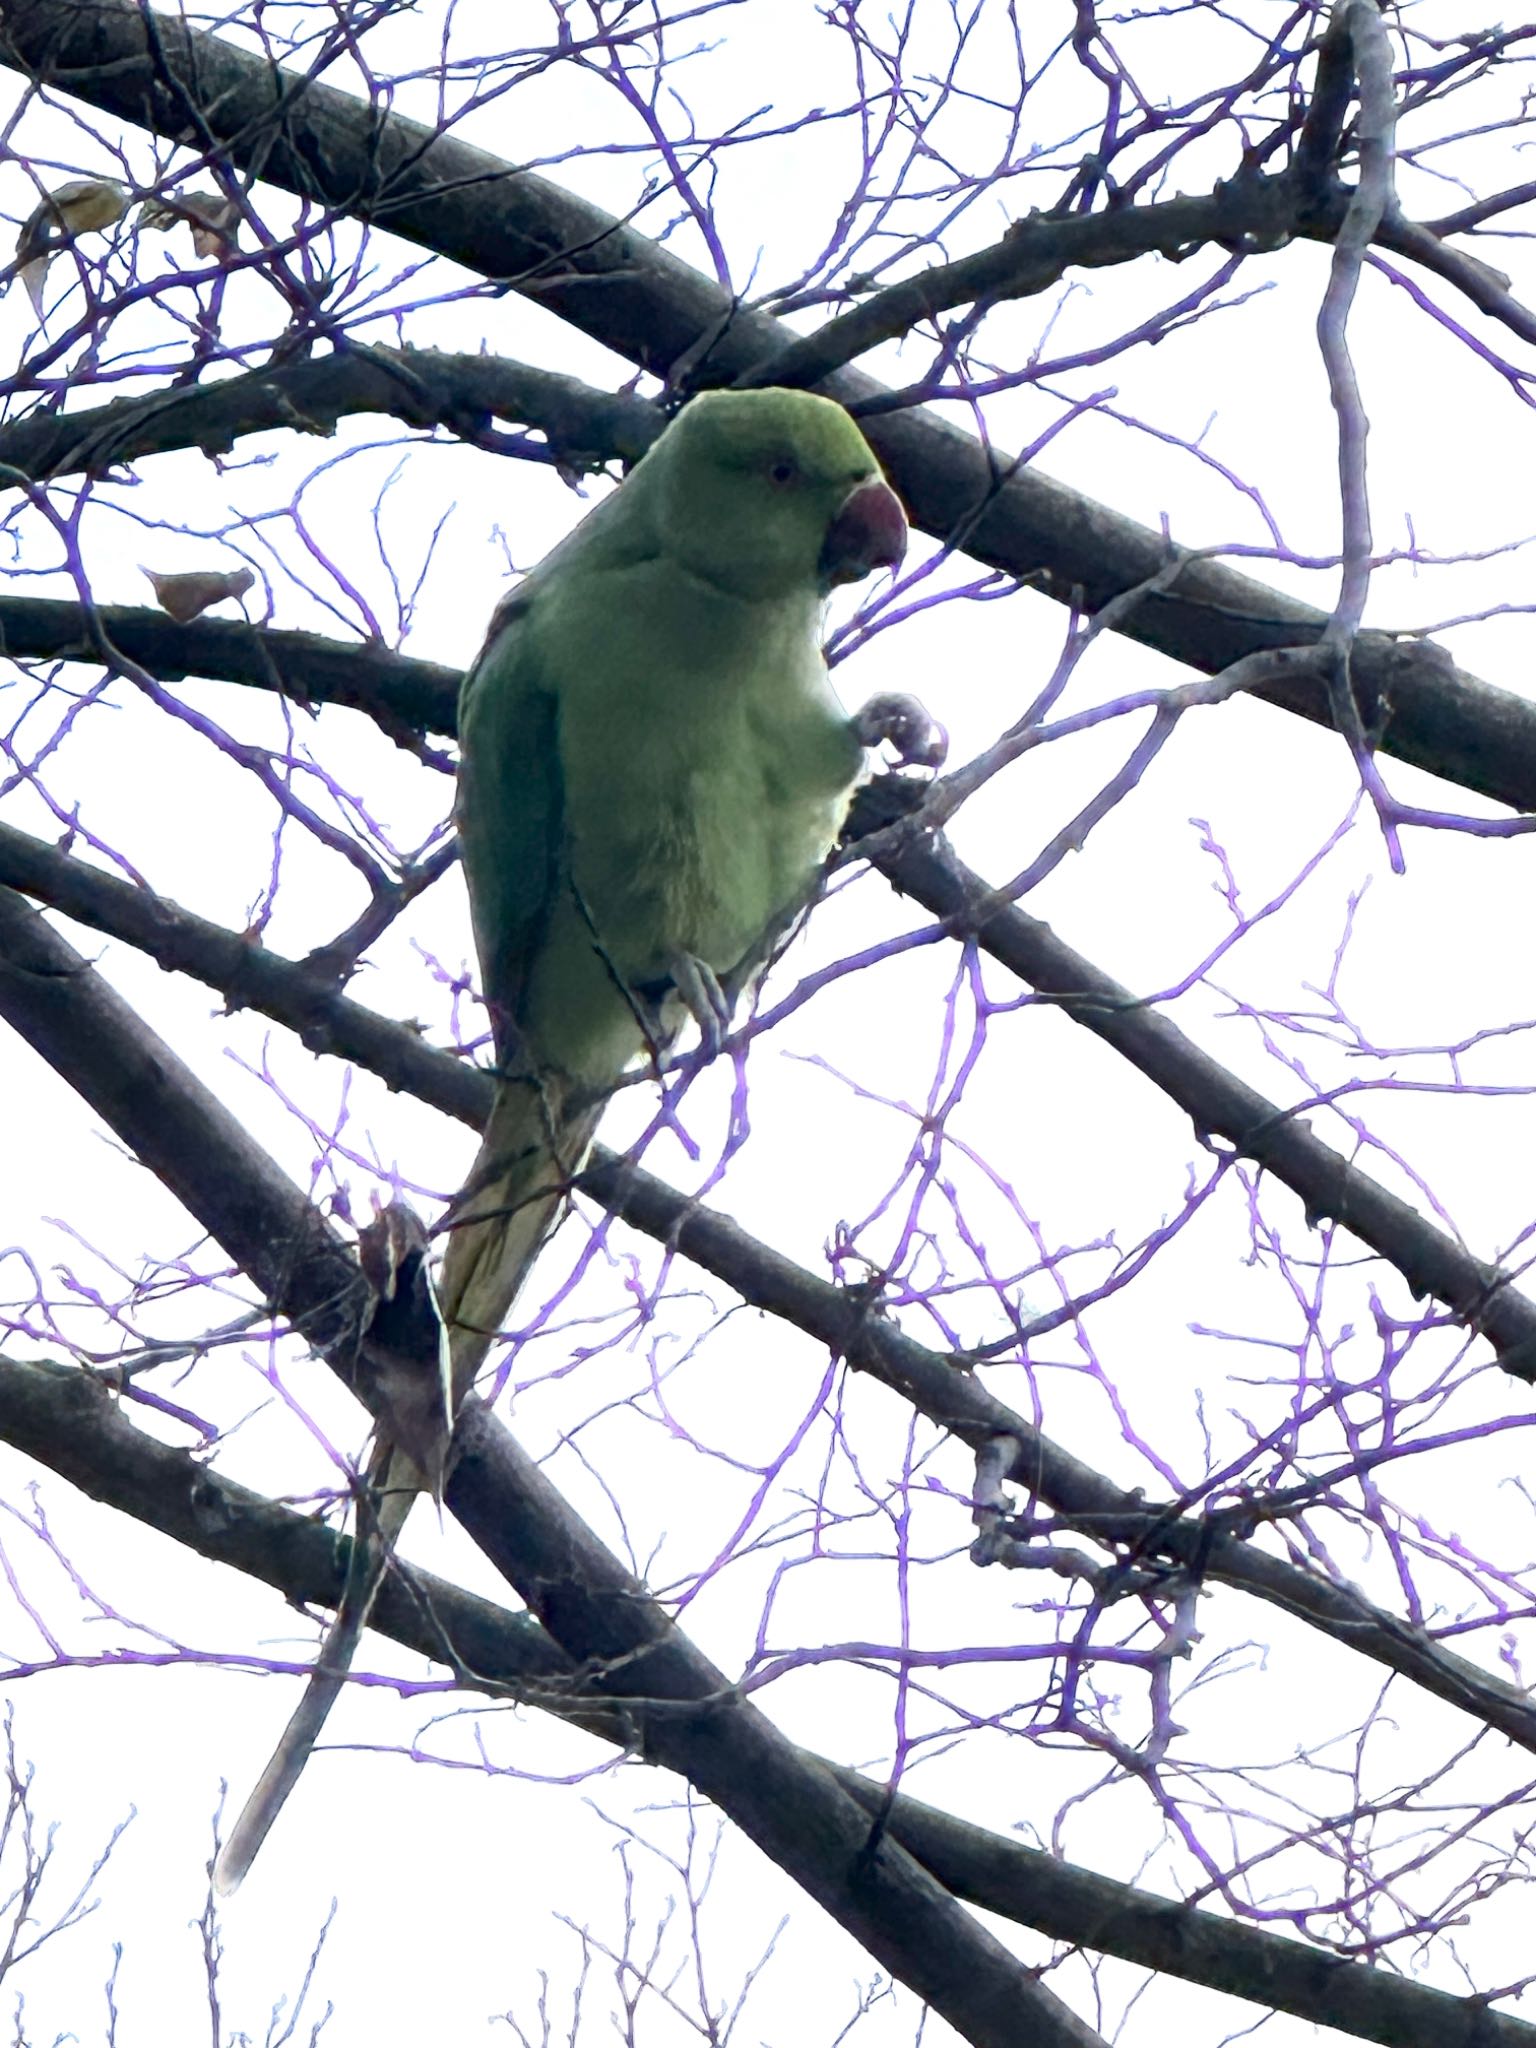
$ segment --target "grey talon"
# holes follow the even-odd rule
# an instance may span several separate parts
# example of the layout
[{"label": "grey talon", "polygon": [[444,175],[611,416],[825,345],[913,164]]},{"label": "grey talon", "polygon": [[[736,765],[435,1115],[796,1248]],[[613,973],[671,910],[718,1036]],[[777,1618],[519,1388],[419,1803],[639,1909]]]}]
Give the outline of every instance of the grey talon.
[{"label": "grey talon", "polygon": [[729,1029],[731,1018],[731,1004],[712,968],[704,961],[693,955],[679,953],[669,963],[669,971],[679,996],[698,1027],[704,1051],[711,1058],[719,1052]]}]

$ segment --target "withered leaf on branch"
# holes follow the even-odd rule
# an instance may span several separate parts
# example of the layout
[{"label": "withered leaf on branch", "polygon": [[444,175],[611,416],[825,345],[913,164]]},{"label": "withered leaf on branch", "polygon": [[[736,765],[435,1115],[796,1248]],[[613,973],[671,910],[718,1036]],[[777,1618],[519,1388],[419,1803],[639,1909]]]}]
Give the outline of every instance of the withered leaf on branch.
[{"label": "withered leaf on branch", "polygon": [[139,214],[139,226],[144,229],[165,232],[184,222],[191,227],[193,250],[202,259],[215,256],[236,244],[240,208],[237,200],[219,191],[196,191],[152,196],[143,201]]},{"label": "withered leaf on branch", "polygon": [[51,258],[82,233],[104,231],[121,220],[128,206],[128,193],[122,185],[108,179],[74,180],[47,194],[23,225],[16,244],[17,267],[35,312],[41,315],[46,275]]},{"label": "withered leaf on branch", "polygon": [[358,1232],[358,1260],[373,1301],[368,1321],[369,1366],[387,1401],[391,1436],[409,1452],[429,1479],[434,1498],[441,1502],[455,1410],[448,1336],[428,1259],[430,1239],[423,1223],[405,1202],[397,1198],[384,1207],[375,1196],[375,1219]]},{"label": "withered leaf on branch", "polygon": [[252,570],[243,567],[232,571],[195,571],[161,574],[145,568],[143,572],[151,583],[160,607],[179,623],[189,623],[219,601],[241,598],[255,580]]}]

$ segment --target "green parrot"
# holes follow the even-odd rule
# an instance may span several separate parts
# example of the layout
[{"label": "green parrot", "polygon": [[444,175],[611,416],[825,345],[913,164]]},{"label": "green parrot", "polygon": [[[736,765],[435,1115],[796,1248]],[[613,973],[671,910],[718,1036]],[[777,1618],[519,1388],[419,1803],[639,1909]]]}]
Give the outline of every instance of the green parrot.
[{"label": "green parrot", "polygon": [[[707,1051],[719,1049],[736,1001],[813,895],[870,747],[889,740],[902,760],[937,766],[944,739],[911,697],[888,693],[850,719],[834,699],[821,650],[821,613],[830,588],[900,564],[907,535],[902,509],[853,419],[834,402],[798,391],[764,389],[704,394],[686,406],[627,478],[503,602],[460,696],[457,820],[484,991],[492,1020],[498,1089],[478,1158],[452,1210],[438,1296],[447,1336],[441,1447],[427,1470],[384,1443],[375,1454],[374,1584],[416,1492],[441,1486],[452,1415],[479,1368],[585,1159],[607,1097],[637,1058],[657,1059],[693,1022]],[[214,1879],[222,1892],[238,1883],[304,1763],[360,1633],[372,1592],[362,1583],[350,1592],[284,1740],[220,1856]]]}]

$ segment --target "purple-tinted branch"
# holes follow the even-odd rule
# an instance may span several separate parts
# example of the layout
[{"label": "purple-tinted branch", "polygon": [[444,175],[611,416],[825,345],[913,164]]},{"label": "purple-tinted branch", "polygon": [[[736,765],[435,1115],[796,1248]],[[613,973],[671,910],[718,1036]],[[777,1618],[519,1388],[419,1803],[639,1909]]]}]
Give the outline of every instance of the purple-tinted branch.
[{"label": "purple-tinted branch", "polygon": [[[1154,579],[1104,606],[1082,628],[1074,628],[1046,686],[1022,718],[973,760],[935,780],[924,800],[918,820],[923,827],[939,830],[986,782],[1029,751],[1074,729],[1085,729],[1119,713],[1112,707],[1099,707],[1049,725],[1042,722],[1093,643],[1152,593],[1174,587],[1187,564],[1184,557],[1170,560]],[[1148,693],[1143,704],[1153,713],[1153,727],[1164,738],[1186,709],[1224,702],[1233,695],[1257,690],[1280,678],[1297,678],[1318,671],[1318,656],[1310,650],[1279,649],[1246,657],[1223,674],[1166,691]],[[1007,893],[1020,895],[1036,878],[1031,878]],[[860,849],[868,858],[878,855],[878,844]],[[910,836],[909,825],[893,828]],[[1132,700],[1123,709],[1143,708]]]},{"label": "purple-tinted branch", "polygon": [[1389,209],[1374,238],[1380,246],[1412,260],[1455,286],[1479,311],[1500,322],[1523,340],[1536,343],[1536,313],[1512,296],[1505,276],[1477,258],[1447,246],[1433,232]]},{"label": "purple-tinted branch", "polygon": [[[937,841],[913,831],[883,838],[877,864],[895,886],[980,943],[1011,970],[1115,1047],[1191,1115],[1200,1130],[1222,1138],[1292,1187],[1313,1216],[1334,1215],[1400,1270],[1414,1290],[1432,1292],[1490,1339],[1507,1371],[1536,1378],[1536,1309],[1497,1270],[1482,1263],[1315,1137],[1303,1122],[1243,1083],[1191,1043],[1169,1019],[1072,952],[1043,924],[1008,904]],[[8,828],[0,827],[0,875],[73,915],[149,950],[164,963],[193,973],[297,1027],[311,1049],[332,1048],[474,1124],[484,1118],[489,1081],[414,1040],[407,1078],[388,1025],[323,982],[209,924]],[[885,827],[878,789],[866,798],[859,822]]]},{"label": "purple-tinted branch", "polygon": [[[1187,150],[1191,141],[1209,134],[1238,115],[1239,102],[1248,95],[1257,94],[1281,73],[1297,69],[1302,52],[1290,44],[1290,37],[1316,19],[1312,0],[1299,0],[1283,21],[1259,38],[1261,53],[1247,74],[1179,108],[1157,107],[1141,126],[1148,135],[1159,128],[1172,130],[1172,139],[1136,168],[1121,188],[1122,198],[1129,201],[1163,177],[1177,156]],[[1276,147],[1295,127],[1295,119],[1276,125]],[[1308,104],[1309,112],[1321,88],[1321,81]],[[1256,164],[1265,160],[1258,152],[1249,151]],[[1128,140],[1139,139],[1133,131]]]},{"label": "purple-tinted branch", "polygon": [[1334,707],[1334,722],[1350,746],[1363,783],[1381,819],[1394,871],[1401,872],[1403,861],[1390,804],[1355,697],[1350,670],[1370,585],[1372,538],[1366,454],[1368,423],[1348,344],[1347,325],[1368,251],[1394,203],[1394,147],[1396,116],[1388,35],[1374,0],[1339,0],[1335,15],[1340,33],[1347,35],[1360,98],[1359,136],[1360,176],[1335,235],[1329,281],[1317,319],[1317,334],[1338,431],[1342,571],[1339,596],[1320,647]]},{"label": "purple-tinted branch", "polygon": [[267,749],[239,740],[207,714],[179,700],[153,676],[107,640],[100,630],[100,615],[87,608],[85,618],[98,637],[98,655],[134,684],[159,711],[192,731],[253,778],[274,802],[279,812],[279,832],[284,822],[292,821],[353,868],[374,896],[382,896],[389,886],[372,852],[294,793],[292,778]]},{"label": "purple-tinted branch", "polygon": [[[1424,2038],[1451,2048],[1532,2048],[1536,2028],[1386,1971],[1345,1963],[1323,1950],[1139,1891],[969,1823],[809,1755],[874,1815],[958,1897],[1057,1939],[1084,1945],[1397,2048]],[[277,1590],[296,1606],[333,1607],[345,1582],[351,1541],[311,1517],[279,1505],[224,1476],[201,1458],[136,1429],[105,1389],[75,1368],[8,1357],[0,1361],[0,1435],[93,1499]],[[463,1686],[547,1711],[620,1748],[634,1748],[638,1733],[617,1704],[594,1691],[577,1662],[560,1650],[538,1622],[412,1566],[409,1581],[391,1573],[380,1589],[371,1624],[391,1640],[456,1672]]]},{"label": "purple-tinted branch", "polygon": [[[1113,338],[1062,357],[1041,361],[1038,349],[1026,363],[982,377],[965,357],[964,346],[980,316],[974,311],[968,322],[951,322],[937,356],[915,381],[859,405],[861,424],[888,412],[905,410],[922,403],[962,402],[973,405],[984,399],[1027,386],[1044,386],[1044,380],[1080,368],[1100,366],[1140,346],[1155,345],[1198,319],[1237,307],[1273,286],[1269,280],[1225,301],[1216,296],[1241,268],[1244,256],[1230,257],[1211,278]],[[1117,394],[1112,387],[1094,399],[1075,401],[1080,410],[1108,410],[1104,402]],[[1038,452],[1038,446],[1023,451],[1020,460],[1028,464]],[[952,366],[956,375],[944,381]]]},{"label": "purple-tinted branch", "polygon": [[1016,222],[998,243],[954,262],[934,266],[882,290],[864,303],[828,321],[812,335],[785,343],[737,382],[816,386],[863,354],[960,304],[989,305],[1039,294],[1058,284],[1069,269],[1121,265],[1153,252],[1177,261],[1210,241],[1247,251],[1281,246],[1300,232],[1322,234],[1343,215],[1342,199],[1332,199],[1315,222],[1308,218],[1288,174],[1231,181],[1210,194],[1160,201],[1093,214],[1034,214]]},{"label": "purple-tinted branch", "polygon": [[[272,1586],[300,1606],[334,1607],[345,1582],[351,1539],[314,1517],[270,1500],[221,1474],[203,1457],[151,1436],[133,1424],[105,1381],[72,1367],[7,1356],[0,1364],[0,1431],[7,1441],[62,1475],[88,1496],[155,1528],[199,1554]],[[620,1709],[594,1695],[537,1623],[413,1567],[408,1578],[391,1573],[381,1587],[372,1623],[382,1633],[457,1673],[462,1682],[494,1695],[504,1693],[570,1718],[605,1740],[632,1747],[635,1733]]]},{"label": "purple-tinted branch", "polygon": [[[151,676],[169,682],[196,675],[270,689],[303,705],[331,702],[367,711],[401,746],[417,751],[416,728],[453,733],[460,671],[375,648],[348,645],[326,637],[206,618],[181,626],[155,610],[114,607],[87,608],[62,600],[0,597],[0,648],[16,659],[100,659],[93,616],[110,643]],[[1536,811],[1536,712],[1528,702],[1461,674],[1430,645],[1422,677],[1403,657],[1411,643],[1365,632],[1355,646],[1354,681],[1363,721],[1383,750],[1419,760],[1451,779],[1529,811]],[[1327,725],[1333,721],[1315,653],[1286,634],[1272,652],[1239,656],[1226,677],[1213,677],[1218,697],[1229,694],[1230,676],[1240,675],[1243,689]],[[1150,604],[1170,602],[1208,566],[1195,557],[1170,566],[1166,545],[1144,584],[1107,601],[1113,626],[1134,631]],[[1397,681],[1377,687],[1383,655]],[[1443,815],[1425,813],[1422,822],[1445,823]],[[1444,685],[1424,686],[1428,676],[1444,677]],[[1193,684],[1189,702],[1207,701]],[[1460,821],[1456,829],[1482,829],[1473,821]],[[1025,749],[1039,740],[1017,735]]]},{"label": "purple-tinted branch", "polygon": [[0,877],[8,885],[40,898],[78,921],[142,950],[168,971],[188,973],[221,993],[232,1008],[251,1007],[292,1029],[309,1050],[353,1060],[397,1088],[478,1129],[488,1113],[492,1084],[487,1074],[427,1044],[419,1034],[383,1018],[341,995],[334,979],[276,955],[258,943],[189,912],[143,888],[126,883],[0,823]]},{"label": "purple-tinted branch", "polygon": [[[871,1855],[866,1820],[855,1802],[744,1701],[565,1503],[487,1409],[472,1397],[460,1412],[446,1500],[454,1514],[568,1654],[589,1664],[597,1689],[633,1702],[650,1758],[687,1776],[878,1959],[978,2048],[1014,2048],[1026,2020],[1041,2048],[1100,2048],[1100,2040],[907,1854],[892,1844]],[[388,1389],[403,1366],[435,1375],[439,1325],[393,1334],[387,1348],[370,1335],[368,1295],[350,1250],[222,1105],[21,897],[0,894],[0,1010],[247,1271],[255,1283],[346,1381],[399,1424]]]},{"label": "purple-tinted branch", "polygon": [[[1025,1447],[1011,1473],[1080,1533],[1137,1557],[1170,1559],[1273,1602],[1536,1749],[1536,1713],[1518,1688],[1503,1686],[1372,1606],[1355,1591],[1261,1554],[1228,1531],[1213,1548],[1198,1517],[1173,1518],[1095,1474],[982,1388],[977,1378],[870,1312],[869,1297],[807,1274],[722,1217],[599,1145],[577,1185],[626,1221],[723,1280],[751,1304],[777,1315],[829,1345],[978,1451],[992,1437],[1012,1435]],[[0,827],[0,876],[37,890],[70,916],[120,937],[299,1031],[310,1045],[354,1060],[477,1129],[490,1109],[491,1077],[427,1046],[406,1026],[389,1022],[265,950]],[[1150,1011],[1140,1021],[1155,1039],[1186,1043]],[[1343,1164],[1309,1137],[1307,1142],[1336,1168]],[[1121,992],[1127,1015],[1135,1028],[1133,999]]]},{"label": "purple-tinted branch", "polygon": [[458,862],[457,842],[451,839],[426,858],[408,865],[399,875],[375,883],[367,906],[342,933],[309,953],[301,964],[307,972],[328,980],[346,981],[355,970],[365,952],[380,939],[411,903]]},{"label": "purple-tinted branch", "polygon": [[915,1342],[869,1308],[867,1299],[802,1271],[731,1223],[635,1169],[605,1165],[580,1181],[632,1225],[669,1244],[732,1286],[748,1303],[778,1315],[832,1345],[976,1451],[993,1436],[1013,1437],[1024,1448],[1008,1470],[1011,1481],[1050,1505],[1062,1525],[1139,1561],[1159,1556],[1275,1603],[1363,1655],[1371,1656],[1513,1737],[1521,1746],[1536,1749],[1536,1712],[1523,1689],[1496,1680],[1375,1608],[1352,1587],[1298,1569],[1227,1535],[1212,1546],[1201,1517],[1149,1509],[1143,1496],[1116,1487],[1073,1457],[944,1357]]},{"label": "purple-tinted branch", "polygon": [[1493,350],[1488,343],[1437,303],[1417,281],[1373,253],[1369,259],[1371,266],[1411,298],[1416,306],[1503,378],[1515,396],[1528,406],[1536,404],[1531,388],[1536,379],[1536,373],[1522,369]]},{"label": "purple-tinted branch", "polygon": [[1508,31],[1498,27],[1438,38],[1418,31],[1416,37],[1421,46],[1435,51],[1449,50],[1453,53],[1438,64],[1406,66],[1395,74],[1394,83],[1403,90],[1404,104],[1408,109],[1451,81],[1480,73],[1505,56],[1513,48],[1536,37],[1536,25],[1525,24]]},{"label": "purple-tinted branch", "polygon": [[[1395,1266],[1416,1293],[1433,1293],[1493,1344],[1505,1369],[1524,1379],[1536,1379],[1536,1308],[1499,1269],[1476,1260],[1399,1198],[1363,1176],[1291,1112],[1264,1097],[1200,1050],[1150,1001],[1117,984],[1061,941],[1047,925],[1021,911],[959,862],[945,844],[914,831],[908,843],[886,839],[875,863],[895,886],[947,922],[957,936],[973,937],[993,956],[1132,1062],[1192,1117],[1199,1132],[1222,1139],[1294,1189],[1312,1218],[1333,1217]],[[863,819],[884,826],[878,789],[864,801]]]},{"label": "purple-tinted branch", "polygon": [[[628,226],[543,179],[457,140],[311,80],[302,84],[231,44],[120,0],[93,0],[89,10],[63,12],[50,0],[9,0],[0,17],[0,62],[66,82],[69,93],[160,133],[181,136],[192,119],[206,149],[222,143],[232,162],[274,184],[341,208],[517,289],[613,349],[663,376],[687,354],[704,382],[729,382],[757,371],[792,339],[792,331],[766,314],[733,306],[713,283]],[[1166,555],[1167,539],[994,452],[930,414],[914,412],[871,422],[870,436],[917,523],[941,538],[962,527],[969,554],[1064,601],[1097,606],[1153,575]],[[1461,675],[1438,651],[1363,634],[1354,653],[1362,717],[1382,748],[1518,808],[1536,808],[1536,715],[1518,698]],[[1214,563],[1202,563],[1165,596],[1147,600],[1125,624],[1131,636],[1210,674],[1263,646],[1314,644],[1326,618],[1312,607]],[[1321,724],[1332,721],[1327,691],[1314,686],[1270,699]],[[830,393],[854,407],[882,392],[875,380],[846,371],[829,381]],[[1256,231],[1248,198],[1229,200],[1236,235]],[[1275,180],[1239,180],[1246,191],[1268,192]]]},{"label": "purple-tinted branch", "polygon": [[[1298,236],[1337,243],[1361,193],[1329,180],[1315,193],[1297,173],[1237,179],[1211,193],[1088,214],[1028,216],[990,248],[899,281],[803,338],[789,342],[738,381],[750,384],[818,385],[858,357],[963,303],[983,307],[1040,294],[1060,282],[1068,270],[1122,265],[1151,252],[1179,261],[1210,242],[1243,254],[1278,248]],[[1366,238],[1413,259],[1456,285],[1481,309],[1529,340],[1536,336],[1536,317],[1511,296],[1507,279],[1473,256],[1446,247],[1434,232],[1401,216],[1389,196],[1373,209]],[[930,395],[920,384],[904,394],[882,394],[869,409],[872,413]],[[1363,178],[1370,152],[1362,137]]]}]

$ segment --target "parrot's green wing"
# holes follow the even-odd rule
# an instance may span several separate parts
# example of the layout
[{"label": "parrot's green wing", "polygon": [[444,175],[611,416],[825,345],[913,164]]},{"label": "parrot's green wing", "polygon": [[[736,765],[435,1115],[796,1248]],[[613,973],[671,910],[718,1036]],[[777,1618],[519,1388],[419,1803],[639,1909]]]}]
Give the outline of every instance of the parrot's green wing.
[{"label": "parrot's green wing", "polygon": [[462,756],[457,820],[477,945],[499,1060],[515,1059],[514,1033],[527,966],[537,953],[557,886],[564,824],[556,697],[540,683],[527,622],[533,600],[519,592],[500,609],[482,654],[467,675],[460,695],[459,724]]}]

